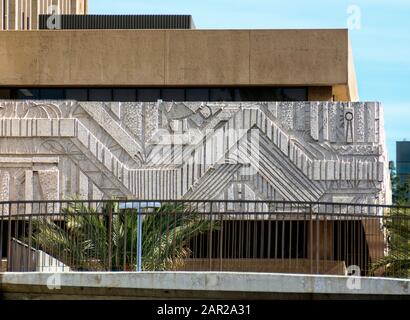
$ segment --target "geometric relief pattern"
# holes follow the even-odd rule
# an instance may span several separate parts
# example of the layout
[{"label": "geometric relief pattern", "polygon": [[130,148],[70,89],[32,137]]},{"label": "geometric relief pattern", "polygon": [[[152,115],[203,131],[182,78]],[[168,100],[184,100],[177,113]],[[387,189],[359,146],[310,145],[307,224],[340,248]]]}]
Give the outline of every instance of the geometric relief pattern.
[{"label": "geometric relief pattern", "polygon": [[[41,195],[46,200],[72,197],[77,194],[84,198],[96,199],[115,196],[142,199],[228,199],[355,202],[364,203],[389,203],[391,198],[387,153],[385,143],[382,106],[378,103],[367,102],[195,102],[119,103],[63,101],[5,101],[0,101],[0,195],[1,199],[20,200],[23,193],[29,199],[34,194]],[[17,168],[23,169],[23,179],[11,179],[11,173]],[[37,183],[26,183],[24,177],[39,176]]]}]

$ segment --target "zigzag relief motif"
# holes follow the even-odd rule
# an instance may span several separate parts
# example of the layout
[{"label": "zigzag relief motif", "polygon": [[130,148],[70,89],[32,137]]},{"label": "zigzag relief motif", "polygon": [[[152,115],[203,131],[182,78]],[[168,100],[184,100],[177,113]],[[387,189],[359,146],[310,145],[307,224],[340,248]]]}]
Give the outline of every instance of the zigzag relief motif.
[{"label": "zigzag relief motif", "polygon": [[[0,101],[0,142],[6,145],[10,139],[41,141],[43,155],[46,141],[70,142],[86,160],[76,162],[82,173],[93,183],[104,180],[104,186],[101,190],[105,197],[116,195],[146,199],[216,199],[225,198],[280,199],[298,201],[341,200],[352,201],[360,193],[365,202],[388,202],[390,190],[381,106],[377,103],[296,102],[238,103],[116,103],[61,101],[33,102]],[[264,187],[255,187],[253,194],[231,191],[242,190],[245,184],[251,191],[255,181],[261,181]],[[13,157],[12,146],[0,147],[0,157]],[[63,156],[63,148],[48,148],[49,156]],[[64,167],[59,167],[61,178],[55,182],[63,185],[66,173]],[[3,191],[3,197],[13,198],[13,194]],[[0,170],[7,173],[7,167],[0,162]]]}]

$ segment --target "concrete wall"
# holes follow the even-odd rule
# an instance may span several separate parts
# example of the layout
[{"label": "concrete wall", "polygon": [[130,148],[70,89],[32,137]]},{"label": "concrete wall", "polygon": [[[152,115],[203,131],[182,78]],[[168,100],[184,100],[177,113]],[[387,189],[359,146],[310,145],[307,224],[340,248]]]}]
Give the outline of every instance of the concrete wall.
[{"label": "concrete wall", "polygon": [[385,147],[382,106],[378,103],[302,102],[214,103],[205,102],[119,103],[62,101],[0,101],[0,201],[17,200],[48,200],[69,198],[76,194],[85,199],[110,198],[114,196],[142,199],[223,199],[227,200],[252,199],[263,200],[387,204],[391,202],[387,152]]},{"label": "concrete wall", "polygon": [[[16,32],[0,32],[0,86],[202,86],[236,86],[247,85],[339,87],[343,90],[334,91],[335,99],[348,101],[357,99],[354,71],[349,68],[350,54],[348,34],[347,30],[98,30],[71,31],[62,30],[58,31]],[[326,94],[326,101],[332,95]]]},{"label": "concrete wall", "polygon": [[309,87],[308,90],[308,100],[311,101],[333,101],[334,97],[333,96],[333,90],[332,86],[328,86],[324,87]]},{"label": "concrete wall", "polygon": [[51,13],[51,6],[58,6],[60,14],[87,14],[87,0],[0,0],[0,30],[34,30],[38,29],[38,15],[43,14]]},{"label": "concrete wall", "polygon": [[212,259],[211,261],[208,259],[190,259],[185,261],[175,270],[182,271],[202,271],[206,272],[211,271],[238,272],[253,272],[276,273],[308,274],[337,275],[345,275],[347,269],[344,261],[324,260],[317,261],[312,259],[254,259]]},{"label": "concrete wall", "polygon": [[48,254],[43,251],[30,247],[25,243],[16,239],[12,239],[11,248],[10,246],[11,251],[10,258],[10,267],[9,271],[16,272],[69,272],[70,268]]},{"label": "concrete wall", "polygon": [[356,279],[356,283],[360,280],[360,287],[354,287],[348,286],[348,277],[342,276],[325,276],[255,273],[213,273],[205,272],[195,273],[191,272],[131,273],[65,273],[57,274],[35,273],[10,273],[0,274],[0,293],[3,299],[148,299],[198,299],[202,300],[213,299],[309,299],[410,299],[410,281],[402,279],[364,278]]},{"label": "concrete wall", "polygon": [[[0,201],[68,199],[77,194],[83,199],[98,200],[102,198],[125,197],[136,199],[237,200],[263,200],[387,204],[391,201],[389,194],[388,160],[385,146],[382,108],[379,103],[301,102],[213,102],[189,102],[125,103],[58,101],[9,101],[0,101]],[[319,225],[313,222],[309,236],[313,242],[308,257],[320,260],[333,260],[335,255],[330,244],[335,243],[331,222]],[[365,226],[371,257],[381,257],[384,237],[380,233],[380,220]],[[320,207],[316,211],[327,214],[336,209],[338,213],[377,214],[376,209],[361,207]],[[11,206],[11,213],[59,212],[59,207],[50,204],[43,206]],[[272,208],[264,204],[247,207],[248,212],[272,212]],[[331,270],[339,264],[326,262],[317,270]],[[239,204],[229,204],[228,210],[239,212],[244,208]],[[275,262],[263,265],[271,271],[281,268]],[[311,264],[298,262],[298,270],[304,272]],[[9,208],[6,204],[1,211],[7,216]],[[304,210],[295,207],[297,215]],[[212,209],[218,211],[216,204]]]}]

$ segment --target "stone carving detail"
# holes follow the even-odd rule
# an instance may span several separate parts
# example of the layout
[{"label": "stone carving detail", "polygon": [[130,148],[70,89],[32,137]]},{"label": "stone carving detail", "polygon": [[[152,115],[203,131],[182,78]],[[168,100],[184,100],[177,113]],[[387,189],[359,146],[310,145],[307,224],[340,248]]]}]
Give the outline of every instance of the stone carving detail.
[{"label": "stone carving detail", "polygon": [[61,101],[54,103],[49,101],[45,102],[37,101],[15,101],[11,102],[2,100],[4,101],[0,101],[0,118],[16,118],[39,119],[37,118],[46,119],[55,119],[69,116],[67,113],[72,107],[72,103],[68,101],[62,102]]},{"label": "stone carving detail", "polygon": [[[344,127],[345,131],[346,143],[353,143],[354,137],[354,128],[355,110],[351,109],[345,109],[344,114]],[[357,136],[358,136],[362,137],[363,129],[362,117],[360,117],[361,120],[358,132]],[[362,140],[359,142],[363,142],[363,139],[359,139]]]},{"label": "stone carving detail", "polygon": [[[59,101],[52,102],[14,101],[0,101],[0,157],[40,157],[50,156],[59,159],[53,165],[28,163],[22,164],[24,176],[31,177],[30,172],[38,172],[39,185],[28,193],[41,194],[45,201],[80,194],[83,198],[121,196],[140,198],[173,199],[243,198],[312,201],[350,199],[356,201],[388,203],[390,195],[387,159],[384,137],[382,108],[378,103],[305,102],[223,103],[190,102],[118,103]],[[0,200],[17,200],[20,195],[12,191],[13,182],[0,175],[1,188]],[[26,181],[26,191],[30,187]]]},{"label": "stone carving detail", "polygon": [[44,200],[55,200],[59,198],[59,185],[58,181],[59,177],[59,172],[56,170],[39,170],[38,173],[40,185],[42,191],[42,195]]},{"label": "stone carving detail", "polygon": [[[9,201],[9,196],[10,180],[10,176],[8,172],[0,170],[0,202],[3,201]],[[0,214],[8,214],[8,206],[0,206]]]},{"label": "stone carving detail", "polygon": [[[38,176],[39,182],[42,198],[42,200],[55,200],[59,199],[59,172],[56,170],[38,170]],[[58,204],[53,203],[49,203],[47,206],[47,212],[50,213],[55,212],[59,212],[59,208]]]}]

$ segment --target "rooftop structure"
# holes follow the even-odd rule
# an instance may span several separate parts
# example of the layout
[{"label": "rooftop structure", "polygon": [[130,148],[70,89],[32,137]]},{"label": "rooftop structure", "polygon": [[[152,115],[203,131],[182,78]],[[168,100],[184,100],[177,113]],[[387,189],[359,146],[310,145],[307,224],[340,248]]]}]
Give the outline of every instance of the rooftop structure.
[{"label": "rooftop structure", "polygon": [[39,15],[46,14],[59,14],[82,15],[87,14],[88,8],[88,0],[39,0],[0,0],[0,30],[35,30],[39,29]]},{"label": "rooftop structure", "polygon": [[[192,16],[188,15],[83,15],[67,14],[65,15],[58,15],[58,19],[60,19],[58,29],[66,30],[85,29],[156,29],[194,29],[195,27]],[[39,29],[49,29],[48,22],[50,18],[54,18],[48,14],[46,15],[40,15],[39,25]]]}]

